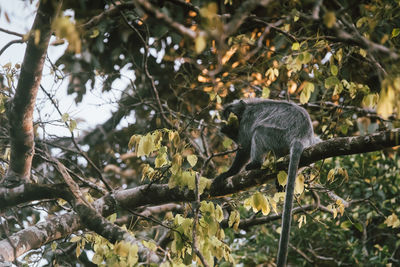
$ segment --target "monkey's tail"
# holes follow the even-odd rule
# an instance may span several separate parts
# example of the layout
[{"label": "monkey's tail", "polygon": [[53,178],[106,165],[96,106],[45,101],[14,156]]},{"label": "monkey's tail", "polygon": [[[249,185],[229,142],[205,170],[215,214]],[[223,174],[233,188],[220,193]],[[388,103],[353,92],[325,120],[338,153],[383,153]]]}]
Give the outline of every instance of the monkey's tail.
[{"label": "monkey's tail", "polygon": [[295,183],[299,162],[304,148],[302,143],[299,141],[294,141],[290,150],[290,160],[289,164],[286,191],[283,214],[282,219],[281,231],[279,245],[277,263],[277,267],[284,267],[286,264],[287,255],[288,251],[288,246],[290,233],[292,204],[293,200],[294,191]]}]

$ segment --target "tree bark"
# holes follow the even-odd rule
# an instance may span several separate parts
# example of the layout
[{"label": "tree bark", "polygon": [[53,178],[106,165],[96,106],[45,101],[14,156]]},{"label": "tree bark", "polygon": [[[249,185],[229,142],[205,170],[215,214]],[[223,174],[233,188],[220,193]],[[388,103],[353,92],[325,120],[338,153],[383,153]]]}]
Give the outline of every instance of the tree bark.
[{"label": "tree bark", "polygon": [[41,1],[32,27],[30,31],[24,58],[22,63],[20,76],[14,97],[12,100],[9,112],[11,149],[10,154],[10,165],[6,177],[2,182],[3,186],[12,187],[22,183],[26,183],[30,182],[30,176],[32,160],[34,153],[34,139],[33,114],[37,93],[41,80],[43,68],[48,46],[52,31],[51,26],[52,21],[56,14],[61,8],[62,1]]}]

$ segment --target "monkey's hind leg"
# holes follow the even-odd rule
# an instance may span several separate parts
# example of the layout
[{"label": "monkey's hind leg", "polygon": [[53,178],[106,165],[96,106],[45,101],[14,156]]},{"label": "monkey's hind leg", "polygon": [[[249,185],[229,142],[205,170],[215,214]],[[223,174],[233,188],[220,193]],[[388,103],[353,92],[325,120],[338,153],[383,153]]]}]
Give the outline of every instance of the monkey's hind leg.
[{"label": "monkey's hind leg", "polygon": [[[273,151],[275,155],[280,146],[284,146],[281,139],[285,132],[283,129],[271,126],[262,125],[257,127],[254,131],[253,136],[251,142],[250,162],[246,166],[246,170],[259,169],[261,168],[263,161],[263,156],[269,151]],[[280,149],[279,153],[282,153],[284,149]]]}]

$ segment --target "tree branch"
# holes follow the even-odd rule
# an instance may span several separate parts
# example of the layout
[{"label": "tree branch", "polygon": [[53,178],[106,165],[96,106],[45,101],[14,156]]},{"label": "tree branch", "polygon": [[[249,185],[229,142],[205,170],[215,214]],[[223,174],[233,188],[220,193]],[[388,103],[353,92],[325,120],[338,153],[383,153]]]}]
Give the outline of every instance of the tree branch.
[{"label": "tree branch", "polygon": [[34,143],[33,112],[37,93],[41,78],[48,45],[52,31],[51,24],[54,17],[61,7],[62,1],[58,2],[57,6],[54,6],[55,1],[41,1],[30,33],[25,54],[21,68],[20,76],[14,97],[11,104],[11,109],[9,114],[11,147],[10,158],[10,165],[6,176],[2,182],[3,185],[10,187],[17,185],[23,182],[28,183],[30,179],[31,165],[34,152]]},{"label": "tree branch", "polygon": [[[158,205],[172,202],[187,201],[195,201],[195,195],[193,191],[187,189],[181,190],[178,188],[169,189],[168,184],[154,184],[150,186],[145,185],[130,189],[117,191],[101,198],[95,201],[92,205],[103,217],[108,216],[117,211],[117,207],[128,207],[131,209],[147,205]],[[322,142],[309,148],[304,151],[300,162],[300,166],[305,166],[313,162],[323,159],[336,156],[363,153],[381,150],[381,149],[396,146],[400,144],[400,128],[394,130],[379,132],[374,134],[362,136],[337,138]],[[28,228],[13,235],[10,238],[17,249],[18,256],[32,249],[37,248],[53,240],[74,232],[79,229],[83,229],[84,225],[79,223],[78,215],[74,213],[67,213],[51,220]],[[212,185],[210,189],[203,193],[202,198],[207,199],[219,197],[241,191],[252,187],[261,185],[272,179],[275,179],[277,172],[286,169],[289,161],[287,156],[283,161],[276,164],[276,172],[264,170],[245,171],[227,179],[225,184],[221,185]],[[40,189],[44,185],[22,185],[12,189],[4,189],[0,190],[0,199],[3,209],[21,203],[25,202],[30,199],[33,200],[33,190],[41,190],[46,193],[42,195],[37,194],[35,199],[40,199],[54,197],[50,190]],[[26,245],[26,240],[22,238],[25,232],[30,233],[35,233],[40,229],[48,225],[48,235],[36,237],[36,233],[31,244]],[[7,238],[0,242],[0,257],[10,260],[14,259],[13,255],[7,250],[1,250],[1,248],[13,248],[8,243]],[[71,228],[70,224],[60,224],[59,221],[78,222],[78,224]],[[31,189],[29,197],[25,195],[24,188]],[[57,228],[54,224],[58,223]],[[48,187],[55,187],[55,185]]]}]

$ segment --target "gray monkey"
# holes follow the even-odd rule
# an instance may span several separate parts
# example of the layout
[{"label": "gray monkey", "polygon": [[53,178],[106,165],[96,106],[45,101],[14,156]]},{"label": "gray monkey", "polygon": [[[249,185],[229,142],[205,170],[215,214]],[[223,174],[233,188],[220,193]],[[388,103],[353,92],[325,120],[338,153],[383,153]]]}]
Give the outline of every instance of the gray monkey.
[{"label": "gray monkey", "polygon": [[[237,174],[250,159],[250,161],[246,166],[246,170],[257,169],[261,167],[263,161],[263,157],[267,152],[272,151],[277,159],[290,153],[290,159],[284,207],[282,219],[282,223],[278,254],[277,267],[285,266],[286,262],[290,232],[291,216],[295,180],[300,159],[302,153],[305,148],[319,142],[314,136],[311,120],[306,110],[293,103],[282,101],[260,99],[256,98],[254,99],[238,100],[225,106],[222,115],[229,122],[223,126],[220,131],[236,142],[239,147],[231,167],[228,171],[219,175],[214,181],[215,185],[221,184],[228,177]],[[237,119],[236,123],[229,120],[231,112],[236,115]]]}]

